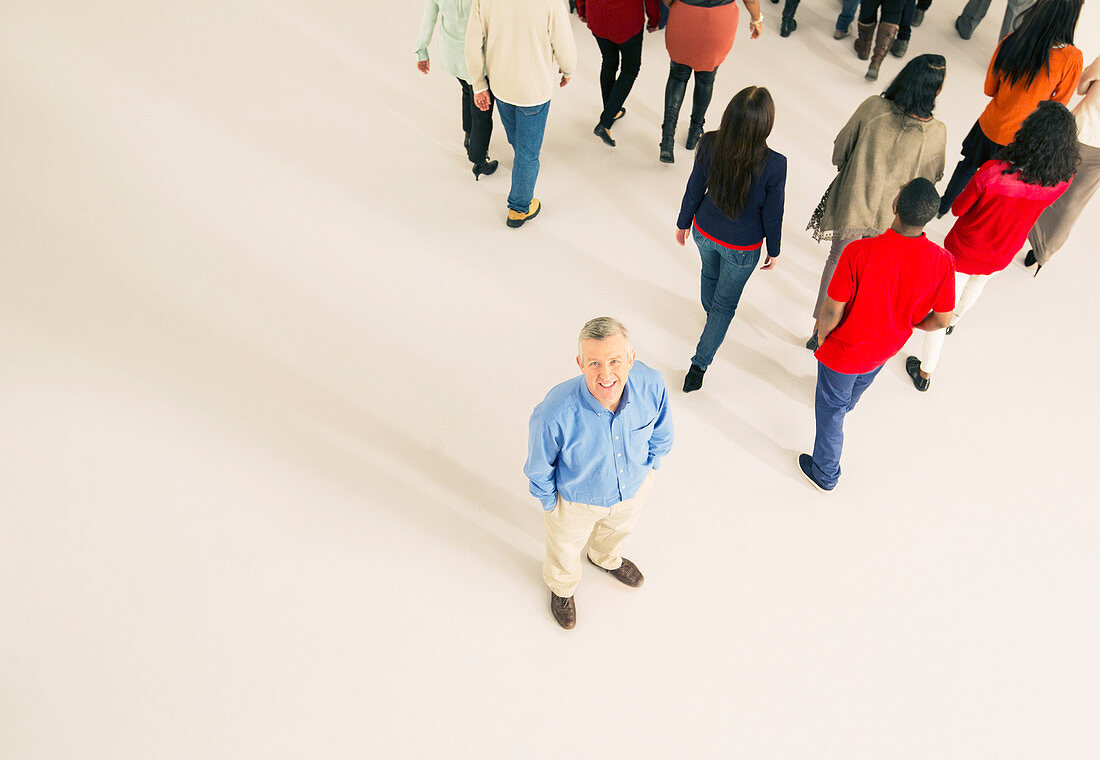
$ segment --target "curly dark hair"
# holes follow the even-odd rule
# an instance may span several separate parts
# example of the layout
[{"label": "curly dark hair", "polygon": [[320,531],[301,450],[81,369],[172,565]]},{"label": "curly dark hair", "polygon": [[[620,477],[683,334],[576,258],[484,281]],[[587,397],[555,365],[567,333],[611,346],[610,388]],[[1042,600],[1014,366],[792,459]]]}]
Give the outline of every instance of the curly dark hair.
[{"label": "curly dark hair", "polygon": [[1001,150],[998,157],[1011,165],[1004,173],[1018,172],[1021,180],[1029,184],[1045,186],[1055,186],[1072,178],[1080,161],[1076,122],[1071,112],[1062,104],[1053,100],[1045,100],[1026,118],[1010,144]]}]

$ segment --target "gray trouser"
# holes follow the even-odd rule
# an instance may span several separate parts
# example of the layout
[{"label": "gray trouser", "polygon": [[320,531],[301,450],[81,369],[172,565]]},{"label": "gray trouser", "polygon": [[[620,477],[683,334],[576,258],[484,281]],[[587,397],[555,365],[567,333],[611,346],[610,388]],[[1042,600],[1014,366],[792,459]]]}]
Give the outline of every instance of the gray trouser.
[{"label": "gray trouser", "polygon": [[829,255],[826,261],[822,274],[819,287],[819,291],[813,314],[815,320],[819,318],[821,308],[827,295],[828,288],[844,248],[849,244],[864,237],[864,230],[838,230],[833,233]]},{"label": "gray trouser", "polygon": [[[969,37],[987,13],[991,0],[968,0],[956,22],[960,32]],[[999,39],[1006,37],[1014,28],[1016,21],[1021,14],[1035,4],[1036,0],[1008,0],[1000,32]]]},{"label": "gray trouser", "polygon": [[1041,264],[1046,264],[1065,242],[1078,218],[1100,185],[1100,147],[1095,147],[1079,142],[1081,160],[1072,183],[1065,193],[1041,215],[1029,234],[1028,239],[1032,246],[1037,260]]}]

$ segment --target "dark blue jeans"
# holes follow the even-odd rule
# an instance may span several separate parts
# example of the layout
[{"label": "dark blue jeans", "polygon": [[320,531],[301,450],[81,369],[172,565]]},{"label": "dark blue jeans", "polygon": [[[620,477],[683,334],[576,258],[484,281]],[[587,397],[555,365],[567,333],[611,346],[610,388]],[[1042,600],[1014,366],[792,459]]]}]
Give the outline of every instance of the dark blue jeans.
[{"label": "dark blue jeans", "polygon": [[815,401],[816,433],[813,454],[812,472],[822,486],[830,489],[838,482],[841,470],[839,465],[843,441],[843,423],[845,415],[853,409],[864,392],[881,370],[881,366],[869,372],[860,374],[845,374],[833,371],[819,361]]},{"label": "dark blue jeans", "polygon": [[855,17],[859,6],[859,0],[842,0],[842,8],[835,26],[837,30],[843,31],[847,31]]},{"label": "dark blue jeans", "polygon": [[515,155],[512,172],[511,187],[507,202],[508,208],[524,213],[528,212],[540,166],[540,155],[550,102],[534,106],[516,106],[497,99],[497,109],[509,143],[513,147]]},{"label": "dark blue jeans", "polygon": [[693,227],[693,236],[701,257],[701,301],[708,318],[691,363],[705,370],[710,365],[718,348],[722,343],[734,315],[745,285],[760,259],[760,248],[744,251],[727,248],[710,240]]}]

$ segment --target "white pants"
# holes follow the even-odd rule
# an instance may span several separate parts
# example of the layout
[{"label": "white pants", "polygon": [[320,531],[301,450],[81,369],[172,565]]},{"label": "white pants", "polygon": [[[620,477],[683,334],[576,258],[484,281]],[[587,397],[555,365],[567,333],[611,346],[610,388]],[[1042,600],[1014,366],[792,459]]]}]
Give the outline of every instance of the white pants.
[{"label": "white pants", "polygon": [[[954,326],[961,318],[977,301],[986,283],[994,275],[969,275],[955,272],[955,284],[956,304],[950,325]],[[945,328],[926,333],[921,354],[921,371],[931,374],[937,368],[946,332]]]},{"label": "white pants", "polygon": [[581,578],[582,564],[581,553],[588,544],[588,557],[599,566],[609,570],[618,569],[622,563],[621,547],[636,525],[644,502],[653,489],[654,471],[651,470],[635,496],[609,508],[566,501],[559,496],[555,509],[544,513],[546,532],[546,558],[544,562],[543,579],[555,595],[562,597],[572,597]]}]

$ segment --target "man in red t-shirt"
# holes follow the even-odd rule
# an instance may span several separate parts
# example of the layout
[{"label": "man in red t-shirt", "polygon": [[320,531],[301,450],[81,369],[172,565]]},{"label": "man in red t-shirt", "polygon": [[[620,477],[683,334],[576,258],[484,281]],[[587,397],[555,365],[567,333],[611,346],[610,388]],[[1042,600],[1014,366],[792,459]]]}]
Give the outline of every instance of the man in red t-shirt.
[{"label": "man in red t-shirt", "polygon": [[813,454],[800,454],[797,461],[803,474],[821,491],[831,491],[839,480],[844,417],[854,406],[885,363],[902,348],[915,327],[924,330],[940,329],[949,323],[954,306],[954,261],[950,254],[923,235],[923,228],[938,212],[939,196],[932,182],[918,177],[903,187],[894,202],[895,220],[889,231],[879,236],[855,241],[844,249],[827,292],[816,330],[821,345],[814,354],[819,363],[815,402],[816,434]]}]

